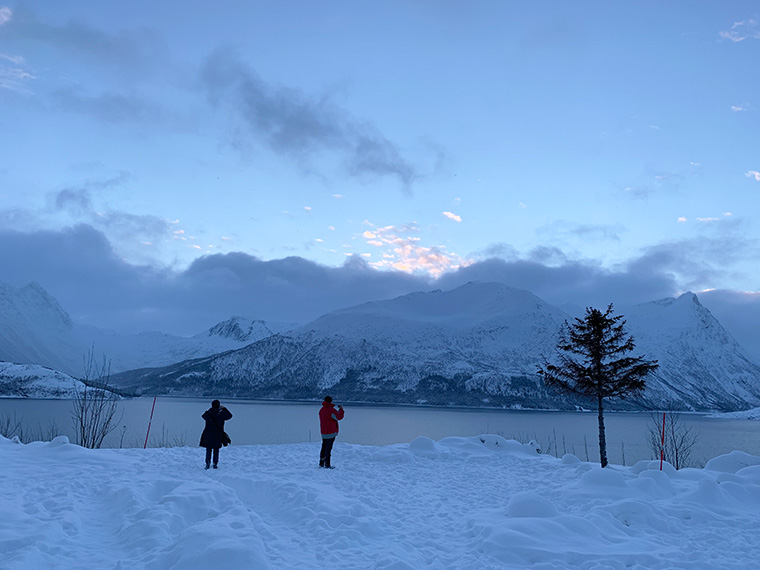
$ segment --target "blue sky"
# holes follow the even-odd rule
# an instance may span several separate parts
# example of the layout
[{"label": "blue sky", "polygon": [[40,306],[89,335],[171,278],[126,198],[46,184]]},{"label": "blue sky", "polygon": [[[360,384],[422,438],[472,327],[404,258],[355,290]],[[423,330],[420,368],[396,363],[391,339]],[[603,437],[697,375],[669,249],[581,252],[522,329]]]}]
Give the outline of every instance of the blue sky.
[{"label": "blue sky", "polygon": [[[93,283],[107,283],[117,293],[126,281],[136,284],[121,314],[161,315],[174,286],[200,271],[213,272],[200,282],[244,292],[267,283],[262,296],[288,291],[303,301],[301,312],[250,304],[238,309],[271,318],[309,318],[341,304],[481,277],[528,288],[552,302],[574,304],[640,301],[687,291],[719,290],[737,302],[757,306],[760,287],[760,231],[756,215],[760,201],[760,79],[756,70],[760,47],[760,9],[755,2],[283,2],[29,2],[0,3],[0,260],[0,280],[15,284],[38,280],[83,321],[116,323],[102,305],[91,308]],[[201,319],[173,327],[177,330],[200,325]],[[330,291],[329,303],[313,291]],[[147,316],[132,326],[149,326]]]}]

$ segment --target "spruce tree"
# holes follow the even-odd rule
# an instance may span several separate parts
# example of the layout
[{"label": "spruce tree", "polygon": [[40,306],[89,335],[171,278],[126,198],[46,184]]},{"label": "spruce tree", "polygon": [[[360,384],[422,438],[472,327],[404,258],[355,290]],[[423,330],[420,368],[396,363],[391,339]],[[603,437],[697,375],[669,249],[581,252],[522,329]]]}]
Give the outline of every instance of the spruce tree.
[{"label": "spruce tree", "polygon": [[606,442],[603,409],[604,398],[621,397],[641,393],[645,387],[644,378],[658,367],[657,361],[647,361],[642,357],[625,356],[635,348],[634,338],[625,331],[625,321],[622,315],[612,316],[613,308],[611,303],[604,313],[597,309],[587,307],[584,319],[576,318],[571,326],[566,320],[560,332],[557,348],[558,364],[554,365],[545,361],[543,367],[539,367],[538,372],[544,379],[547,385],[565,391],[594,399],[598,407],[599,446],[601,466],[607,466]]}]

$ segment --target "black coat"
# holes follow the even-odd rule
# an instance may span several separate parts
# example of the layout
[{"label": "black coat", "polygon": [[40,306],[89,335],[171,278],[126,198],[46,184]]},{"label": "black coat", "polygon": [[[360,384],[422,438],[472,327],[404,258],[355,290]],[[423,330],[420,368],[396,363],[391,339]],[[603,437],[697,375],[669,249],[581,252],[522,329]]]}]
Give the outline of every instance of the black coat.
[{"label": "black coat", "polygon": [[224,406],[217,409],[211,407],[201,415],[206,424],[201,436],[200,446],[208,448],[217,449],[222,447],[222,434],[224,430],[224,422],[232,418],[232,414]]}]

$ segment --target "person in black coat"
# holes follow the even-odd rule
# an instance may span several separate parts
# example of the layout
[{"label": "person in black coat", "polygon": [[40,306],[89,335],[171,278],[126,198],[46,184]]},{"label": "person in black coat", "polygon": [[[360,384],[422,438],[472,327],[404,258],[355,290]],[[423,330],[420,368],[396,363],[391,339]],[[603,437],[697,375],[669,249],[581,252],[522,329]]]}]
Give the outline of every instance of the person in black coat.
[{"label": "person in black coat", "polygon": [[205,463],[205,470],[210,468],[213,451],[213,468],[218,469],[219,451],[222,446],[229,444],[229,439],[224,431],[224,422],[232,418],[232,414],[227,409],[221,405],[219,400],[214,400],[208,410],[203,413],[201,417],[205,420],[205,427],[201,435],[200,446],[206,448]]}]

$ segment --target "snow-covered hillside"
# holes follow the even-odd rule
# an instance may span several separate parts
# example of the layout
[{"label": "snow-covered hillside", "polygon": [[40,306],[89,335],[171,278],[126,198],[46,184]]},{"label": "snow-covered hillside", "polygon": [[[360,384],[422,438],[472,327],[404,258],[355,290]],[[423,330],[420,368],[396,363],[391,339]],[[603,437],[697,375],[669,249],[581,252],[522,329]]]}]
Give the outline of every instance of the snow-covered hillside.
[{"label": "snow-covered hillside", "polygon": [[[115,380],[128,389],[162,393],[280,398],[317,398],[326,390],[343,400],[548,408],[571,408],[590,403],[548,390],[534,371],[544,355],[550,359],[555,351],[558,329],[569,316],[528,292],[493,283],[471,283],[453,290],[411,294],[387,301],[374,302],[332,312],[288,334],[269,337],[237,351],[154,370],[120,375]],[[659,371],[647,379],[649,388],[642,399],[610,403],[615,408],[742,409],[760,404],[760,367],[749,361],[737,344],[691,293],[676,299],[668,299],[635,307],[627,314],[629,329],[638,343],[636,353],[661,362]]]},{"label": "snow-covered hillside", "polygon": [[0,282],[0,361],[30,364],[38,364],[73,374],[82,367],[82,357],[84,352],[73,336],[73,324],[69,316],[55,299],[37,284],[33,283],[18,289]]},{"label": "snow-covered hillside", "polygon": [[28,364],[36,364],[56,369],[77,377],[82,376],[85,357],[94,348],[98,361],[103,355],[110,361],[112,372],[164,365],[232,350],[295,326],[287,323],[267,323],[263,321],[234,317],[192,337],[183,337],[157,332],[144,332],[133,336],[90,326],[75,324],[60,304],[41,287],[34,283],[18,289],[0,282],[0,361]]},{"label": "snow-covered hillside", "polygon": [[642,461],[631,467],[611,465],[604,469],[569,454],[561,458],[536,454],[532,447],[491,435],[476,437],[449,437],[436,442],[421,436],[409,443],[378,447],[337,442],[333,454],[335,470],[317,468],[318,444],[232,446],[222,450],[219,470],[202,470],[203,449],[186,447],[149,449],[85,449],[68,443],[63,436],[48,443],[16,444],[0,436],[0,465],[5,466],[0,494],[0,540],[3,569],[151,569],[198,570],[219,567],[231,569],[277,569],[356,568],[382,570],[442,569],[633,570],[740,570],[756,568],[760,559],[760,458],[737,451],[709,460],[704,469],[675,470],[666,462],[661,472],[658,461]]},{"label": "snow-covered hillside", "polygon": [[0,362],[0,397],[7,398],[59,398],[70,399],[79,391],[85,387],[83,383],[61,372],[37,365],[25,364],[14,364],[6,362]]}]

